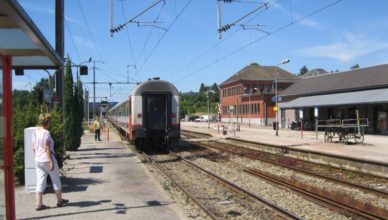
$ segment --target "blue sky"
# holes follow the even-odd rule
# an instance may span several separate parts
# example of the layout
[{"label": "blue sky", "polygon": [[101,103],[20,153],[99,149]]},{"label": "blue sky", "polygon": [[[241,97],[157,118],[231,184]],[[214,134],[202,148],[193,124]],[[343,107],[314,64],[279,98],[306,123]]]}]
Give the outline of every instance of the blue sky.
[{"label": "blue sky", "polygon": [[[388,1],[378,0],[363,1],[359,0],[268,0],[268,8],[261,8],[222,34],[223,38],[218,40],[217,29],[217,0],[166,0],[158,4],[137,19],[138,23],[130,23],[122,30],[111,36],[109,31],[110,25],[109,0],[65,0],[65,54],[69,55],[74,63],[78,64],[91,58],[102,62],[96,62],[96,82],[114,82],[141,81],[156,76],[174,83],[180,91],[198,91],[201,83],[209,84],[220,83],[245,66],[253,62],[263,65],[276,65],[287,57],[291,62],[281,67],[292,73],[298,73],[301,67],[305,65],[310,69],[323,68],[329,71],[336,70],[345,71],[357,63],[362,67],[388,63]],[[55,41],[54,14],[55,0],[18,0],[52,45]],[[115,27],[138,14],[157,0],[114,0],[113,21]],[[230,4],[222,3],[222,25],[233,22],[262,5],[265,1],[249,0],[239,0]],[[111,101],[121,101],[131,90],[133,85],[123,85],[117,84],[112,86],[111,93],[108,85],[96,85],[96,97],[107,97]],[[48,77],[44,71],[27,71],[24,77],[13,77],[13,89],[28,89],[42,77]],[[92,82],[92,65],[88,63],[90,75],[80,77],[83,82]],[[87,87],[93,92],[90,83]]]}]

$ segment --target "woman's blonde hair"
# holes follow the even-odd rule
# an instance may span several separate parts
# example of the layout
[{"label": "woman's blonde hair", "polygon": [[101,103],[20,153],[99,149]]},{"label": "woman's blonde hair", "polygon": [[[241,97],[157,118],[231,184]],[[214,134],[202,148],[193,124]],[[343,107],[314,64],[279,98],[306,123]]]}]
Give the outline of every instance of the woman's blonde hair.
[{"label": "woman's blonde hair", "polygon": [[46,127],[51,123],[51,119],[53,117],[48,113],[41,113],[39,116],[39,125],[45,127]]}]

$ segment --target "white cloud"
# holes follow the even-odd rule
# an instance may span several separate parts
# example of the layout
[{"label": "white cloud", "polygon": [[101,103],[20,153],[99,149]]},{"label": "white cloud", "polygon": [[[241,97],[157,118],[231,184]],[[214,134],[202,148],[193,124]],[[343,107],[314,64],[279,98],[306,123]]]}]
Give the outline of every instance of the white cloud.
[{"label": "white cloud", "polygon": [[311,47],[306,48],[301,50],[302,54],[309,56],[322,57],[326,57],[338,60],[344,62],[349,61],[355,58],[369,54],[381,50],[388,49],[388,42],[380,42],[367,36],[362,35],[358,35],[350,33],[346,33],[344,37],[340,40],[331,44]]}]

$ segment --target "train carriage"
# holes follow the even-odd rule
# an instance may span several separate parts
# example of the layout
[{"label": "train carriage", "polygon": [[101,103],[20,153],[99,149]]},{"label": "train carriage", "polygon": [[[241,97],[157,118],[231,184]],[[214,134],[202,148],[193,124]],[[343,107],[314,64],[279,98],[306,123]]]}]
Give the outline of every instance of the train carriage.
[{"label": "train carriage", "polygon": [[154,78],[151,80],[145,81],[136,87],[128,98],[115,106],[108,112],[108,118],[112,124],[119,128],[126,133],[130,141],[138,146],[142,145],[146,142],[156,145],[165,145],[173,141],[177,142],[180,138],[179,109],[179,95],[178,91],[174,85],[167,81],[161,80],[158,78]]}]

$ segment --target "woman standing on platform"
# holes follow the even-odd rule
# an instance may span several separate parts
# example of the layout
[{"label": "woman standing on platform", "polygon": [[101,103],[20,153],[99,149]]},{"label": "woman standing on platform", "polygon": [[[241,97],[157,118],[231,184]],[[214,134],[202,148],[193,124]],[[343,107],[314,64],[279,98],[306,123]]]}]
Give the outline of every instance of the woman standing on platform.
[{"label": "woman standing on platform", "polygon": [[35,163],[37,180],[36,189],[36,206],[35,208],[37,211],[45,209],[50,208],[42,203],[42,195],[46,187],[47,175],[50,175],[53,185],[54,190],[56,194],[57,200],[57,207],[61,207],[67,204],[68,200],[62,198],[61,182],[59,176],[59,168],[57,162],[55,158],[54,149],[54,142],[48,129],[51,123],[51,115],[47,113],[42,113],[39,117],[39,128],[34,131],[32,139],[33,149],[35,156]]}]

